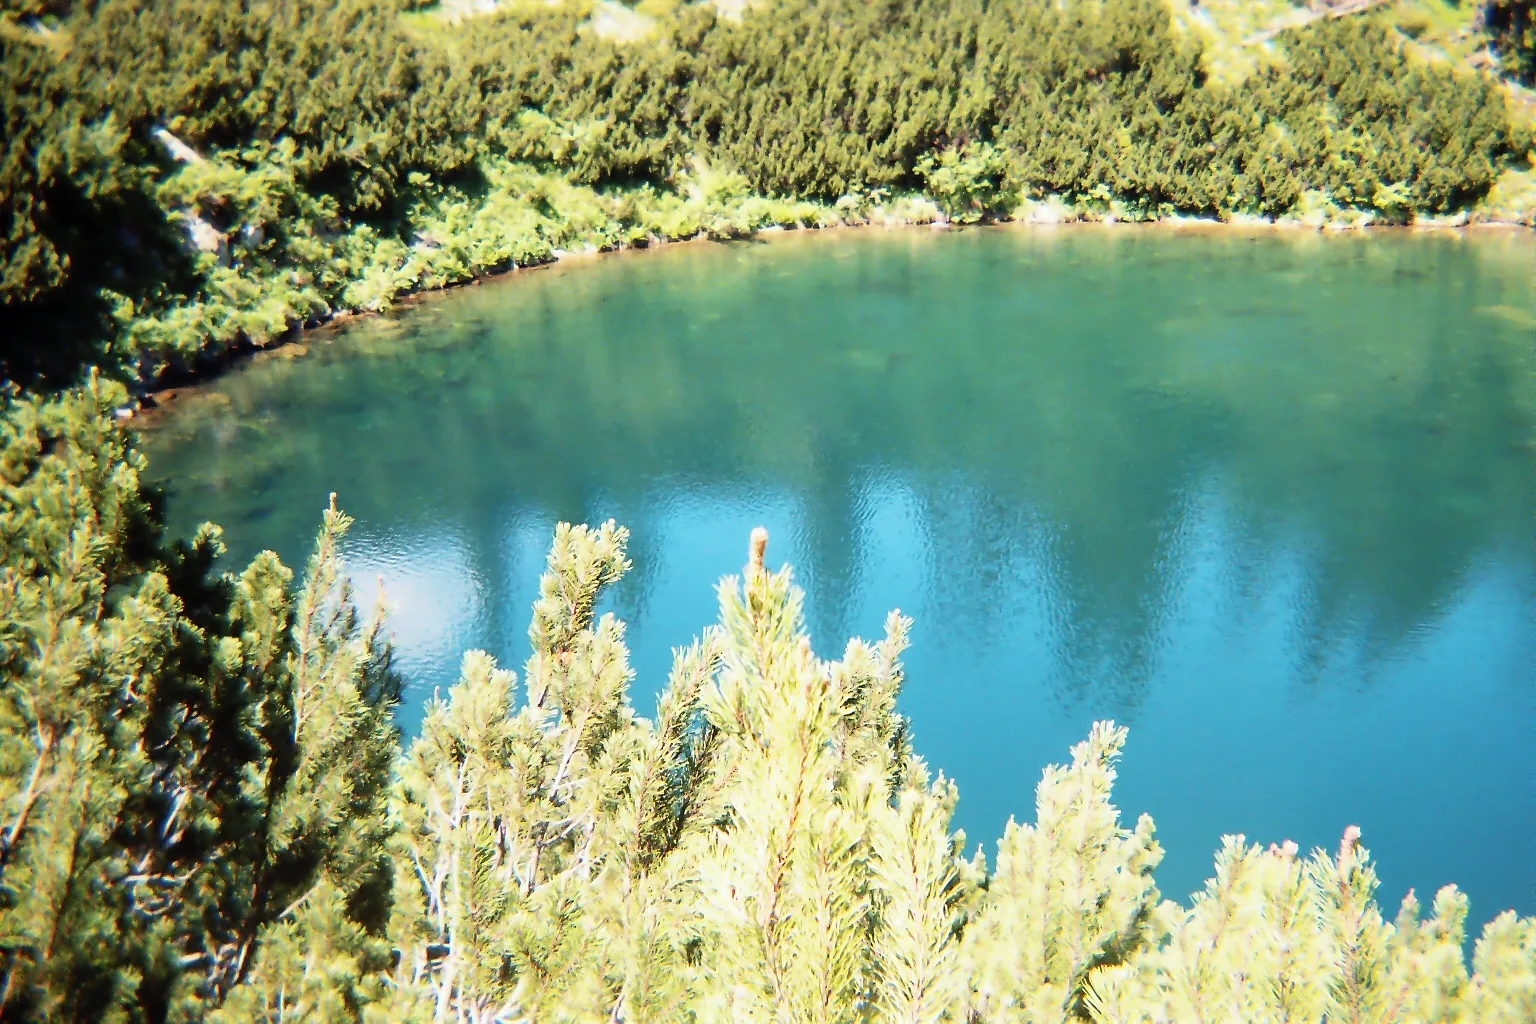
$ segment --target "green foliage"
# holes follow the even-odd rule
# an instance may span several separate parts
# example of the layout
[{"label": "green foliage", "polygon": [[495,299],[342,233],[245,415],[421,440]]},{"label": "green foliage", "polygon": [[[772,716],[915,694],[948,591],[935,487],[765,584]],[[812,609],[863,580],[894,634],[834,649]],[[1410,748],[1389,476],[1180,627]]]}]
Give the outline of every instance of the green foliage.
[{"label": "green foliage", "polygon": [[1054,1021],[1527,1022],[1536,1008],[1536,922],[1505,913],[1484,929],[1469,970],[1462,953],[1467,900],[1447,887],[1425,920],[1411,894],[1390,924],[1374,904],[1375,874],[1353,828],[1335,856],[1226,840],[1207,888],[1188,908],[1160,900],[1152,875],[1161,855],[1149,817],[1127,830],[1110,798],[1125,731],[1103,722],[1039,783],[1034,824],[1009,823],[992,872],[949,826],[958,790],[917,758],[897,707],[909,621],[893,612],[880,643],[855,640],[831,663],[812,652],[791,573],[765,567],[766,532],[754,532],[745,573],[719,585],[720,622],[677,656],[654,722],[633,714],[623,624],[594,610],[629,568],[624,529],[559,526],[533,614],[524,686],[481,651],[466,654],[459,684],[433,700],[419,736],[402,752],[390,717],[401,692],[377,618],[363,621],[351,600],[339,552],[349,521],[331,503],[302,589],[269,553],[238,577],[211,577],[218,532],[207,526],[189,546],[161,542],[156,499],[138,484],[142,461],[108,415],[122,390],[96,381],[58,401],[12,401],[4,418],[0,670],[0,995],[7,1020],[430,1021]]},{"label": "green foliage", "polygon": [[1536,13],[1530,0],[1489,0],[1484,6],[1484,23],[1494,39],[1506,69],[1511,76],[1527,85],[1536,84]]},{"label": "green foliage", "polygon": [[389,907],[382,796],[397,747],[390,718],[396,687],[376,630],[360,630],[339,575],[335,547],[346,521],[332,510],[306,584],[295,602],[289,590],[291,574],[268,552],[237,577],[213,578],[209,568],[222,549],[217,528],[205,527],[190,544],[165,545],[160,538],[158,499],[138,482],[143,463],[109,415],[125,398],[120,388],[96,381],[55,402],[11,401],[3,424],[0,597],[4,666],[0,681],[0,829],[0,936],[4,959],[0,996],[7,1019],[150,1020],[196,1016],[249,974],[258,985],[271,956],[256,940],[291,919],[325,880],[344,896],[348,918],[382,931]]},{"label": "green foliage", "polygon": [[[119,837],[119,824],[131,826],[135,802],[154,803],[155,767],[138,739],[148,726],[156,680],[177,657],[177,600],[144,549],[151,514],[138,489],[139,462],[130,458],[98,406],[115,397],[112,388],[93,383],[88,392],[57,404],[15,403],[6,412],[3,442],[4,505],[0,520],[5,565],[0,581],[0,622],[3,628],[4,687],[0,702],[0,800],[5,818],[0,838],[0,940],[4,947],[3,1004],[7,1013],[66,1019],[119,1019],[152,965],[121,940],[138,897],[159,895],[134,877],[139,865],[169,851],[151,835],[148,849],[132,848]],[[54,938],[62,931],[71,941],[60,947]]]},{"label": "green foliage", "polygon": [[[1500,171],[1499,153],[1529,146],[1512,125],[1504,94],[1491,81],[1411,58],[1394,45],[1387,28],[1368,21],[1323,21],[1311,30],[1311,39],[1296,38],[1290,47],[1292,67],[1283,87],[1278,81],[1271,87],[1284,106],[1297,112],[1289,120],[1300,151],[1317,153],[1317,185],[1345,204],[1392,213],[1398,208],[1444,214],[1487,192]],[[1379,73],[1368,77],[1357,72],[1364,61]],[[1400,190],[1384,202],[1384,190]]]},{"label": "green foliage", "polygon": [[9,378],[56,387],[75,379],[90,365],[116,366],[122,357],[111,351],[113,292],[138,295],[148,286],[184,286],[184,268],[176,244],[150,194],[151,172],[124,159],[129,137],[120,119],[91,105],[72,81],[62,43],[15,27],[0,17],[0,312],[7,324],[0,336],[0,367]]},{"label": "green foliage", "polygon": [[[1496,81],[1408,54],[1398,32],[1367,17],[1319,21],[1280,37],[1281,54],[1237,82],[1208,80],[1202,48],[1159,0],[1057,3],[1040,0],[774,0],[725,18],[711,4],[656,6],[647,38],[624,44],[587,29],[588,3],[520,4],[457,24],[394,0],[329,3],[100,0],[75,10],[52,37],[10,23],[0,39],[6,142],[0,171],[1,301],[17,326],[0,356],[11,379],[56,385],[84,366],[127,367],[145,377],[236,345],[263,345],[295,325],[347,309],[381,309],[403,292],[455,284],[485,271],[545,261],[570,248],[609,249],[667,238],[736,236],[764,226],[933,218],[929,202],[886,204],[883,197],[925,190],[951,220],[976,221],[1048,197],[1085,216],[1145,219],[1174,214],[1398,222],[1468,211],[1530,147]],[[1520,9],[1496,7],[1494,21],[1522,33]]]},{"label": "green foliage", "polygon": [[968,937],[976,1004],[973,1011],[986,1020],[1066,1021],[1079,1013],[1092,968],[1122,962],[1146,943],[1148,922],[1159,900],[1151,874],[1162,856],[1150,817],[1143,815],[1134,833],[1122,828],[1110,799],[1115,762],[1126,739],[1125,731],[1100,722],[1087,741],[1074,748],[1071,768],[1049,767],[1037,792],[1038,822],[1034,827],[1010,822],[999,845],[997,866],[988,888],[988,905]]},{"label": "green foliage", "polygon": [[[391,717],[399,698],[400,680],[392,671],[379,613],[364,626],[351,599],[349,582],[341,576],[338,544],[351,524],[334,506],[327,509],[303,589],[292,607],[291,652],[274,688],[281,703],[282,751],[274,760],[253,895],[252,918],[262,926],[240,953],[242,966],[250,964],[246,993],[261,993],[265,1005],[309,952],[292,948],[291,936],[320,930],[366,967],[388,962],[387,949],[363,939],[383,936],[388,920],[392,868],[385,847],[392,830],[386,815],[387,784],[399,743]],[[250,1012],[249,995],[227,1009],[235,1020]],[[266,941],[274,931],[282,939]]]},{"label": "green foliage", "polygon": [[463,283],[481,272],[547,263],[561,251],[611,249],[649,242],[651,238],[736,237],[768,225],[824,224],[843,216],[823,205],[752,197],[737,176],[712,171],[701,163],[676,177],[677,191],[661,191],[649,186],[595,190],[525,162],[483,161],[475,183],[444,184],[413,171],[400,197],[405,205],[402,223],[392,230],[341,220],[334,198],[305,193],[294,171],[295,146],[285,139],[277,145],[215,156],[183,167],[160,187],[161,200],[179,221],[226,222],[224,259],[203,253],[205,278],[193,296],[179,297],[163,291],[142,302],[123,302],[117,314],[129,347],[167,362],[190,359],[211,344],[230,346],[244,340],[265,344],[293,325],[337,309],[377,311],[388,307],[400,294]]},{"label": "green foliage", "polygon": [[948,217],[956,223],[974,223],[986,215],[998,212],[1003,197],[999,182],[1008,169],[1003,155],[992,145],[983,143],[958,149],[953,147],[945,149],[935,158],[932,154],[926,155],[918,162],[917,171],[924,179],[926,191],[937,199]]},{"label": "green foliage", "polygon": [[[1162,915],[1159,947],[1126,964],[1096,974],[1089,1002],[1094,1019],[1111,1022],[1225,1018],[1257,1022],[1346,1020],[1436,1022],[1527,1019],[1533,1008],[1530,973],[1536,965],[1524,926],[1511,914],[1489,923],[1473,960],[1478,973],[1469,979],[1462,951],[1467,900],[1450,885],[1437,894],[1430,919],[1420,920],[1418,903],[1410,892],[1394,924],[1385,922],[1373,903],[1376,876],[1352,826],[1335,858],[1317,850],[1309,860],[1299,860],[1294,843],[1265,850],[1230,836],[1217,857],[1216,874],[1188,911],[1168,907]],[[1492,963],[1493,949],[1500,949],[1501,964]]]}]

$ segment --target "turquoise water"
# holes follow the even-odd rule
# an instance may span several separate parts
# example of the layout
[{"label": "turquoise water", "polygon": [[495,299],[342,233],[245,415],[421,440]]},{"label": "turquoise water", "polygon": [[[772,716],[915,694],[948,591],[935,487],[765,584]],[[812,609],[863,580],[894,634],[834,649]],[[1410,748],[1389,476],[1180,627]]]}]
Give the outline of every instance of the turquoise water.
[{"label": "turquoise water", "polygon": [[359,520],[348,553],[365,599],[385,588],[410,688],[407,728],[432,690],[452,683],[462,650],[480,646],[520,669],[530,607],[553,523],[615,518],[632,528],[635,569],[610,602],[629,623],[639,710],[649,713],[671,654],[714,617],[713,583],[742,565],[750,528],[770,528],[770,561],[795,564],[819,653],[835,657],[848,634],[876,635],[890,607],[916,618],[904,703],[921,754],[961,784],[958,824],[990,847],[1010,815],[1030,818],[1038,774],[1104,717],[1132,727],[1116,800],[1128,816],[1151,812],[1168,855],[1158,877],[1165,894],[1183,897],[1203,883],[1223,833],[1333,847],[1347,824],[1359,824],[1380,865],[1384,905],[1456,880],[1472,896],[1474,924],[1506,908],[1536,913],[1536,316],[1536,251],[1524,235],[1321,237],[1316,235],[999,229],[967,232],[859,232],[685,248],[570,264],[458,292],[310,345],[307,356],[256,361],[185,402],[150,437],[153,476],[166,481],[177,528],[208,518],[225,525],[235,561],[267,546],[300,566],[329,491]]}]

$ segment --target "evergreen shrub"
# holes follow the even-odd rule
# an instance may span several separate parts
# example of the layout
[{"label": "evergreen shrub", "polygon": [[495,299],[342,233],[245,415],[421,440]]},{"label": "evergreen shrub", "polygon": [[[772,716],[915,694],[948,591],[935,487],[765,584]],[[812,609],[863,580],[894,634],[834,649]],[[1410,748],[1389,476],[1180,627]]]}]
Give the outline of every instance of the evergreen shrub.
[{"label": "evergreen shrub", "polygon": [[1468,967],[1463,950],[1468,901],[1452,886],[1436,894],[1427,916],[1411,893],[1390,922],[1375,904],[1376,874],[1355,828],[1333,853],[1225,839],[1211,879],[1187,906],[1163,899],[1153,877],[1163,853],[1148,815],[1127,826],[1111,797],[1126,730],[1102,722],[1038,783],[1033,823],[1009,822],[992,861],[949,826],[959,791],[916,754],[910,723],[896,711],[910,620],[892,612],[880,641],[852,640],[834,661],[812,652],[791,572],[767,568],[765,531],[754,532],[744,573],[719,584],[720,621],[678,651],[654,719],[635,714],[623,624],[595,608],[629,568],[624,529],[559,526],[528,631],[533,651],[520,680],[482,651],[465,655],[458,685],[431,700],[420,734],[403,747],[391,719],[402,690],[380,619],[361,616],[347,584],[341,546],[349,521],[331,501],[301,587],[270,552],[236,575],[214,575],[220,534],[207,525],[187,544],[163,538],[159,498],[141,483],[143,460],[110,416],[123,391],[96,379],[56,400],[10,400],[0,425],[0,1012],[7,1021],[622,1021],[1311,1022],[1518,1024],[1536,1019],[1536,921],[1505,912],[1484,928]]},{"label": "evergreen shrub", "polygon": [[[1522,167],[1531,142],[1495,79],[1409,54],[1404,37],[1375,15],[1319,21],[1279,38],[1280,56],[1237,83],[1209,78],[1198,38],[1180,29],[1162,0],[773,0],[749,5],[738,20],[705,3],[658,8],[648,37],[621,43],[587,30],[590,3],[509,3],[502,12],[455,23],[397,0],[163,0],[90,0],[65,10],[56,31],[0,19],[0,97],[6,128],[0,165],[0,302],[11,325],[0,355],[9,378],[56,387],[92,364],[153,374],[345,309],[382,307],[401,291],[442,286],[487,270],[545,260],[562,248],[610,247],[783,224],[891,219],[933,200],[953,219],[973,220],[1049,199],[1088,215],[1300,218],[1319,208],[1342,220],[1399,222],[1469,211],[1509,167]],[[700,190],[701,168],[742,188]]]}]

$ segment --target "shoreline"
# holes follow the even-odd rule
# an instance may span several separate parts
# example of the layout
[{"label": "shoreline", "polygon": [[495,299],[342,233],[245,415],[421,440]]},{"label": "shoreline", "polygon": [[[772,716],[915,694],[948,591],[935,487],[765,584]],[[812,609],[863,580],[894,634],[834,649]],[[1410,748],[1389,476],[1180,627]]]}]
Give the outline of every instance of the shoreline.
[{"label": "shoreline", "polygon": [[970,224],[879,221],[788,227],[768,226],[734,238],[714,238],[705,233],[678,240],[655,239],[646,245],[567,253],[544,262],[485,271],[445,286],[404,293],[382,310],[344,311],[293,326],[264,346],[248,342],[227,348],[219,356],[207,358],[207,366],[173,373],[170,381],[141,389],[130,389],[131,404],[116,410],[118,422],[131,424],[137,429],[156,429],[186,397],[197,396],[222,377],[250,361],[261,359],[300,359],[310,354],[310,342],[320,343],[358,323],[429,303],[465,288],[506,283],[524,273],[550,270],[566,265],[643,254],[654,254],[680,246],[727,245],[734,242],[871,230],[948,232],[981,229],[1046,231],[1096,229],[1108,232],[1159,230],[1208,234],[1248,232],[1257,235],[1279,232],[1345,237],[1373,234],[1418,233],[1436,235],[1527,231],[1536,233],[1536,227],[1516,222],[1494,221],[1457,224],[1426,223],[1315,226],[1297,221],[1226,221],[1191,218],[1163,218],[1149,221],[1085,220],[1046,221],[1008,218]]}]

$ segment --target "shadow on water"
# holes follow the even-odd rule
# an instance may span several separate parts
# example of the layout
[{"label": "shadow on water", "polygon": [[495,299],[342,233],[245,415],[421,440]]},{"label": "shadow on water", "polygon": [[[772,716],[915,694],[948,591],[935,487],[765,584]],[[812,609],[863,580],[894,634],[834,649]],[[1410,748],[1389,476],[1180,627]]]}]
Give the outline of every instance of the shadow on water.
[{"label": "shadow on water", "polygon": [[160,426],[150,440],[153,473],[175,483],[170,510],[182,528],[203,517],[230,524],[234,558],[267,546],[300,565],[329,491],[360,521],[352,558],[360,576],[383,577],[415,695],[452,682],[463,647],[482,646],[514,666],[527,656],[526,621],[551,524],[617,518],[632,528],[635,569],[611,602],[631,626],[641,714],[664,678],[671,651],[714,617],[712,581],[740,567],[747,530],[762,521],[774,535],[772,554],[797,565],[818,649],[833,657],[849,633],[874,634],[895,605],[918,620],[904,701],[924,755],[962,783],[961,822],[973,837],[996,837],[1008,815],[1029,816],[1034,780],[1101,716],[1133,723],[1119,803],[1154,814],[1171,855],[1159,878],[1174,895],[1199,885],[1222,830],[1331,846],[1346,823],[1361,823],[1383,859],[1384,901],[1460,880],[1483,917],[1506,905],[1536,911],[1536,804],[1520,724],[1536,713],[1536,460],[1530,308],[1535,257],[1522,237],[1350,237],[1001,231],[874,233],[678,249],[470,290],[349,331],[300,360],[267,360],[228,377]]}]

